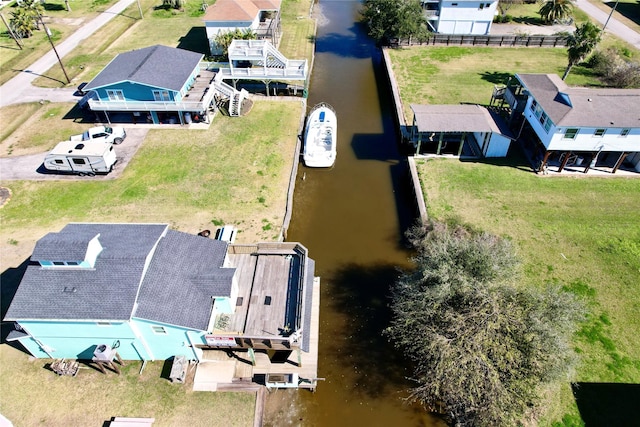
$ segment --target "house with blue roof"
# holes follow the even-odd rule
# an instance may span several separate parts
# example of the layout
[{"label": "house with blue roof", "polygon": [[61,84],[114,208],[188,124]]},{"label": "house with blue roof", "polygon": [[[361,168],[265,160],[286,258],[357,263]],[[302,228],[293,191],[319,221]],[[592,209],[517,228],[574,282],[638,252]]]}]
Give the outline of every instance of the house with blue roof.
[{"label": "house with blue roof", "polygon": [[203,54],[161,45],[155,45],[148,47],[125,52],[118,55],[91,81],[82,89],[89,93],[87,105],[94,112],[104,115],[106,121],[110,123],[116,117],[125,117],[134,123],[143,122],[158,124],[188,124],[201,121],[208,123],[210,114],[215,110],[216,102],[222,99],[230,99],[238,109],[230,109],[230,115],[238,115],[240,105],[245,94],[224,83],[203,60]]},{"label": "house with blue roof", "polygon": [[[291,364],[302,377],[315,378],[317,366],[317,320],[319,285],[314,278],[314,261],[308,257],[306,248],[298,243],[265,243],[249,245],[232,245],[228,242],[172,230],[165,224],[113,224],[71,223],[58,232],[48,233],[37,242],[24,275],[3,320],[15,322],[15,329],[8,334],[7,341],[18,341],[35,358],[91,360],[100,346],[116,351],[122,359],[150,361],[182,356],[189,360],[203,362],[211,352],[240,352],[246,360],[253,361],[254,370],[249,377],[282,371],[279,365],[270,363],[271,358],[293,357],[298,365]],[[306,363],[303,372],[299,362],[303,359],[316,362]]]}]

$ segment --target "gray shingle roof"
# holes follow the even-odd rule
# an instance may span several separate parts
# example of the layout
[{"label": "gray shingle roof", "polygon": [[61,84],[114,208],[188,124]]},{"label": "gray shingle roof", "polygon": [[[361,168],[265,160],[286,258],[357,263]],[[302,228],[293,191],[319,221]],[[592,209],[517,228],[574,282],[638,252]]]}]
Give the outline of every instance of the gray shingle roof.
[{"label": "gray shingle roof", "polygon": [[206,330],[209,322],[212,308],[212,296],[230,296],[232,281],[235,268],[222,268],[227,249],[229,243],[170,230],[158,246],[148,272],[143,282],[138,300],[139,305],[134,317],[201,330]]},{"label": "gray shingle roof", "polygon": [[491,115],[487,108],[477,105],[464,104],[460,105],[453,104],[449,105],[425,105],[411,104],[410,107],[414,113],[417,127],[419,132],[493,132],[502,134],[511,137],[511,132],[507,131],[505,126],[500,126],[495,117]]},{"label": "gray shingle roof", "polygon": [[587,88],[571,88],[555,74],[517,74],[518,80],[522,83],[541,106],[545,112],[557,126],[582,127],[601,127],[636,128],[640,127],[640,89],[609,89]]},{"label": "gray shingle roof", "polygon": [[166,224],[68,224],[58,233],[51,233],[43,238],[44,244],[40,253],[49,256],[58,256],[65,260],[67,256],[63,251],[68,250],[68,244],[59,246],[60,255],[56,255],[52,250],[50,243],[57,240],[68,242],[86,242],[88,236],[93,237],[100,233],[99,240],[103,248],[97,258],[94,269],[66,268],[43,268],[38,265],[29,265],[6,314],[5,320],[25,320],[29,319],[54,320],[126,320],[130,319],[142,277],[146,258],[168,227]]},{"label": "gray shingle roof", "polygon": [[114,84],[120,82],[128,81],[176,91],[181,89],[204,55],[186,50],[159,45],[153,46],[118,54],[83,90],[90,90]]},{"label": "gray shingle roof", "polygon": [[90,235],[91,231],[78,229],[71,233],[50,233],[46,235],[38,241],[31,256],[31,260],[36,261],[75,261],[84,260],[89,242],[89,241],[97,235]]}]

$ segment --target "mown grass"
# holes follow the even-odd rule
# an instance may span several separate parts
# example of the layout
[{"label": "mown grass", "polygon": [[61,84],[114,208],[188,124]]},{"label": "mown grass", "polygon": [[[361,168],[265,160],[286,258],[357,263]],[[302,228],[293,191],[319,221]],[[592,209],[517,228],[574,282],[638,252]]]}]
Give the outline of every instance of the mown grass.
[{"label": "mown grass", "polygon": [[[73,11],[69,12],[64,8],[64,2],[48,2],[44,4],[45,9],[44,20],[47,26],[51,30],[54,44],[64,40],[82,25],[94,18],[99,14],[115,4],[116,0],[94,0],[92,1],[75,1],[70,2]],[[27,69],[29,65],[44,55],[51,47],[44,30],[35,31],[32,37],[23,40],[24,48],[20,50],[13,39],[9,37],[4,23],[0,21],[0,46],[2,46],[2,55],[0,55],[0,84],[3,84],[22,70]],[[9,20],[9,13],[15,7],[15,3],[2,9],[6,19]],[[108,38],[108,34],[104,33],[101,37]],[[61,71],[59,76],[63,77]],[[60,79],[64,83],[64,78]],[[63,84],[58,81],[58,85]]]},{"label": "mown grass", "polygon": [[[0,231],[0,250],[14,252],[24,247],[27,255],[31,242],[24,241],[23,228],[37,229],[40,235],[62,227],[67,222],[82,221],[167,222],[186,232],[196,232],[203,228],[214,228],[213,219],[236,224],[240,229],[239,241],[270,240],[277,238],[281,230],[286,203],[286,191],[293,161],[299,123],[303,113],[301,102],[275,102],[257,101],[248,115],[239,119],[217,115],[209,130],[151,130],[143,144],[120,178],[106,181],[47,182],[0,182],[13,191],[13,198],[0,212],[3,227]],[[263,230],[265,218],[271,225],[270,230]],[[10,240],[19,241],[18,245],[8,246]]]},{"label": "mown grass", "polygon": [[314,51],[316,23],[310,16],[310,12],[311,0],[284,0],[282,4],[282,11],[281,16],[283,33],[288,36],[281,38],[279,49],[288,59],[307,59],[310,66]]},{"label": "mown grass", "polygon": [[[63,60],[67,73],[76,85],[83,81],[89,81],[103,69],[117,54],[131,50],[158,44],[182,48],[209,55],[209,48],[203,18],[204,13],[201,9],[202,0],[187,0],[183,11],[159,8],[156,0],[140,0],[144,18],[140,19],[138,8],[135,2],[123,12],[86,40]],[[310,0],[286,0],[282,6],[282,28],[285,35],[281,39],[280,51],[290,59],[306,59],[311,60],[314,46],[313,37],[315,30],[315,22],[309,16]],[[59,66],[54,66],[43,76],[34,81],[35,85],[45,87],[59,87],[65,83],[64,74]]]},{"label": "mown grass", "polygon": [[[509,6],[506,15],[510,15],[513,19],[512,23],[542,26],[546,25],[542,20],[539,12],[540,8],[544,2],[536,2],[532,3],[526,3],[516,4]],[[575,23],[581,23],[589,20],[588,15],[576,6],[573,6],[572,16]]]},{"label": "mown grass", "polygon": [[[640,268],[640,180],[624,178],[541,178],[523,169],[511,166],[508,161],[493,163],[437,159],[417,162],[430,217],[443,221],[468,223],[479,229],[490,231],[513,241],[523,262],[522,286],[540,286],[546,283],[555,283],[582,297],[590,307],[588,318],[574,339],[575,347],[583,359],[574,380],[588,382],[640,383],[640,316],[640,289],[638,283]],[[559,395],[549,395],[550,412],[546,424],[565,417],[570,420],[578,415],[569,387],[565,383]]]},{"label": "mown grass", "polygon": [[80,426],[102,426],[114,416],[155,418],[154,426],[252,426],[255,403],[255,394],[249,393],[193,392],[188,385],[177,385],[161,377],[164,362],[149,362],[140,375],[141,362],[125,362],[120,375],[113,373],[104,374],[92,368],[83,367],[76,377],[60,377],[45,369],[41,360],[28,361],[25,354],[7,345],[1,345],[0,350],[0,388],[2,395],[0,402],[0,412],[17,426],[38,426],[57,427]]},{"label": "mown grass", "polygon": [[[405,117],[410,123],[413,117],[409,104],[439,104],[476,103],[485,105],[489,103],[494,85],[504,84],[516,73],[554,73],[562,75],[567,63],[567,54],[564,49],[494,48],[451,47],[414,47],[389,50],[393,70],[399,86]],[[601,84],[585,67],[575,66],[567,79],[568,85],[595,86]]]},{"label": "mown grass", "polygon": [[[181,42],[185,41],[192,50],[198,50],[205,55],[208,47],[201,14],[194,10],[202,4],[200,0],[190,0],[186,2],[184,11],[174,11],[162,9],[157,9],[159,2],[152,0],[140,0],[140,4],[143,11],[143,16],[141,20],[137,2],[133,2],[130,6],[85,40],[74,50],[62,59],[66,71],[75,86],[83,81],[89,81],[103,69],[117,54],[127,51],[157,44],[161,44],[173,47],[179,47]],[[45,73],[46,75],[36,79],[32,84],[43,87],[60,87],[65,80],[62,71],[59,66],[54,66]],[[202,42],[193,49],[193,42],[188,36],[198,31],[193,29],[201,27]]]}]

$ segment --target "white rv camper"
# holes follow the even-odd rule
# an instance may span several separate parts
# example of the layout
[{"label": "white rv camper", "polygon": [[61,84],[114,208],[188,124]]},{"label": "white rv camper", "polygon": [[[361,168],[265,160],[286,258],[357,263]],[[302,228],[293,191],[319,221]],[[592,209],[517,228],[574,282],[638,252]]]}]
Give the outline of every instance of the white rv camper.
[{"label": "white rv camper", "polygon": [[98,173],[109,173],[116,162],[116,154],[113,145],[107,142],[93,142],[85,143],[74,141],[63,141],[47,154],[44,161],[44,166],[47,170],[72,172],[81,176],[87,175],[92,176]]}]

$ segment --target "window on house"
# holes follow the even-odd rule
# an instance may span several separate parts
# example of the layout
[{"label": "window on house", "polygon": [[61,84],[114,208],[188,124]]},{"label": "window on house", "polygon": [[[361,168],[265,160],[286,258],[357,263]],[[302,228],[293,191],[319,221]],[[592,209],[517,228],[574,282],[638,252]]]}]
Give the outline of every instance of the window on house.
[{"label": "window on house", "polygon": [[451,6],[454,7],[458,6],[458,3],[452,3]]},{"label": "window on house", "polygon": [[622,137],[626,137],[630,132],[630,129],[622,129],[620,133],[621,138]]},{"label": "window on house", "polygon": [[110,101],[123,101],[125,100],[124,95],[122,90],[107,90],[107,95]]},{"label": "window on house", "polygon": [[575,128],[567,128],[564,134],[564,138],[567,139],[575,139],[575,138],[579,131],[579,129]]},{"label": "window on house", "polygon": [[602,137],[606,132],[606,129],[596,129],[594,136],[598,137]]},{"label": "window on house", "polygon": [[543,126],[546,120],[547,120],[547,116],[546,113],[542,112],[542,113],[539,118],[540,123],[541,123]]},{"label": "window on house", "polygon": [[65,264],[65,262],[59,261],[55,261],[54,260],[53,265],[58,266],[64,266]]},{"label": "window on house", "polygon": [[103,327],[107,327],[113,325],[109,322],[97,322],[97,326]]},{"label": "window on house", "polygon": [[484,9],[485,5],[484,3],[480,3],[479,8],[478,6],[478,10],[480,10]]},{"label": "window on house", "polygon": [[489,8],[491,5],[491,3],[486,3],[485,6],[487,8]]},{"label": "window on house", "polygon": [[167,333],[165,327],[161,326],[152,326],[152,331],[156,334],[161,334],[166,335]]},{"label": "window on house", "polygon": [[154,90],[153,93],[155,102],[156,101],[170,101],[170,99],[169,92],[165,90]]}]

